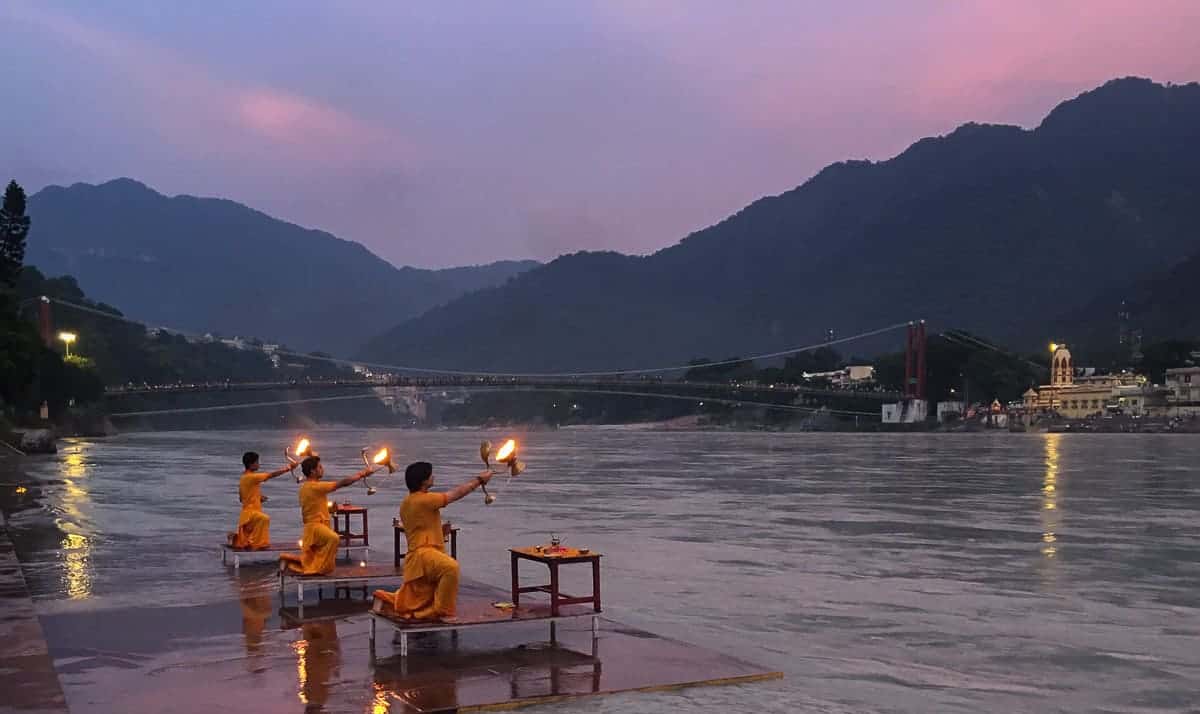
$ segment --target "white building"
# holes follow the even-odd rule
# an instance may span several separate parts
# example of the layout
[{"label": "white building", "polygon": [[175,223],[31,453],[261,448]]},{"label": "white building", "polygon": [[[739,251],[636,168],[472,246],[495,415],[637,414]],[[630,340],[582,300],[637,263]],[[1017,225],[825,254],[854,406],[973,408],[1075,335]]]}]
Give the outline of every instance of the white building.
[{"label": "white building", "polygon": [[901,402],[882,405],[881,419],[884,424],[917,423],[924,422],[927,416],[928,404],[927,400],[907,400]]},{"label": "white building", "polygon": [[951,419],[956,419],[961,417],[964,411],[965,406],[963,402],[959,401],[942,401],[937,403],[936,411],[936,415],[938,423],[944,423]]},{"label": "white building", "polygon": [[1169,391],[1167,398],[1168,416],[1195,416],[1200,415],[1200,367],[1189,367],[1175,368],[1166,370],[1165,386]]}]

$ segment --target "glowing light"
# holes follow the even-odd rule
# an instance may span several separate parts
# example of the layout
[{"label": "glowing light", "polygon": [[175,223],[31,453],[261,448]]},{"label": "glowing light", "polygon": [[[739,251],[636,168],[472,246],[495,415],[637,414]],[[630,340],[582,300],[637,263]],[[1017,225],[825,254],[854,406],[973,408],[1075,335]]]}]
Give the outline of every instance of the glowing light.
[{"label": "glowing light", "polygon": [[1057,531],[1060,530],[1061,518],[1057,495],[1057,481],[1059,469],[1059,449],[1061,434],[1046,434],[1045,439],[1045,469],[1043,481],[1041,505],[1043,530],[1042,537],[1043,545],[1041,552],[1046,559],[1054,559],[1057,554]]},{"label": "glowing light", "polygon": [[375,455],[372,460],[374,464],[383,464],[387,462],[389,457],[389,453],[387,448],[383,448],[378,452]]},{"label": "glowing light", "polygon": [[366,565],[365,561],[360,561],[359,566],[361,567],[365,567]]},{"label": "glowing light", "polygon": [[60,557],[63,564],[63,582],[66,593],[71,599],[83,599],[89,597],[91,593],[90,542],[86,537],[78,534],[65,534],[60,543],[61,548]]},{"label": "glowing light", "polygon": [[307,456],[310,449],[310,441],[306,438],[301,438],[295,448],[295,453],[300,456]]},{"label": "glowing light", "polygon": [[299,686],[298,697],[302,703],[307,704],[309,703],[306,693],[308,682],[308,677],[306,659],[308,644],[307,640],[302,639],[292,643],[292,647],[297,656],[297,675]]},{"label": "glowing light", "polygon": [[27,488],[23,486],[17,486],[15,490],[16,494],[21,495],[19,494],[23,494],[27,492]]},{"label": "glowing light", "polygon": [[60,332],[57,338],[64,342],[66,352],[66,356],[70,356],[70,345],[75,342],[77,338],[77,334],[70,332]]},{"label": "glowing light", "polygon": [[375,691],[372,701],[372,714],[388,714],[390,711],[390,701],[387,693],[380,684],[376,683],[373,686]]},{"label": "glowing light", "polygon": [[298,548],[303,546],[303,541],[301,540],[303,539],[297,541]]},{"label": "glowing light", "polygon": [[333,503],[331,500],[327,500],[327,508],[331,508],[333,507]]},{"label": "glowing light", "polygon": [[501,447],[496,454],[495,458],[498,462],[505,463],[511,459],[516,449],[516,441],[509,438]]}]

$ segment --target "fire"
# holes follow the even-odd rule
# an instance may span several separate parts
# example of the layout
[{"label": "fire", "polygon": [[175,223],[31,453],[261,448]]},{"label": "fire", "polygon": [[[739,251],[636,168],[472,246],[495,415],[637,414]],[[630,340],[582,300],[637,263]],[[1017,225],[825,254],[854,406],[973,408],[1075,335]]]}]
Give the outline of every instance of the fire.
[{"label": "fire", "polygon": [[305,456],[310,448],[310,441],[306,438],[302,438],[298,443],[295,449],[295,453],[300,456]]},{"label": "fire", "polygon": [[387,448],[383,448],[377,453],[375,455],[372,460],[374,464],[383,464],[387,462],[389,457],[389,453]]},{"label": "fire", "polygon": [[504,462],[510,459],[515,451],[516,448],[516,444],[515,440],[509,439],[503,445],[496,454],[495,459],[500,462]]}]

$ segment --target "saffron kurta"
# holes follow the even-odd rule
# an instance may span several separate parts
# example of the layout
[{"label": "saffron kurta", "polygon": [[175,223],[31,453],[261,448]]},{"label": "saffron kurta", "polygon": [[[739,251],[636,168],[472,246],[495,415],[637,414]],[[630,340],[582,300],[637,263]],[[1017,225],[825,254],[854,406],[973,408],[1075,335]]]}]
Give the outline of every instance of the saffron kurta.
[{"label": "saffron kurta", "polygon": [[269,531],[270,517],[262,511],[261,484],[268,480],[270,474],[259,472],[246,471],[239,480],[239,495],[242,506],[236,531],[231,543],[233,547],[255,549],[268,547],[270,542]]},{"label": "saffron kurta", "polygon": [[335,483],[316,480],[306,480],[299,488],[299,499],[304,523],[300,554],[281,554],[280,559],[285,562],[289,570],[305,575],[326,575],[332,573],[335,567],[337,550],[341,539],[330,526],[331,520],[326,496],[337,488]]},{"label": "saffron kurta", "polygon": [[448,503],[444,493],[412,492],[401,504],[400,515],[408,546],[404,564],[404,584],[394,593],[376,590],[375,597],[391,606],[396,614],[407,619],[435,619],[455,616],[460,571],[458,563],[444,552],[444,539],[440,510]]}]

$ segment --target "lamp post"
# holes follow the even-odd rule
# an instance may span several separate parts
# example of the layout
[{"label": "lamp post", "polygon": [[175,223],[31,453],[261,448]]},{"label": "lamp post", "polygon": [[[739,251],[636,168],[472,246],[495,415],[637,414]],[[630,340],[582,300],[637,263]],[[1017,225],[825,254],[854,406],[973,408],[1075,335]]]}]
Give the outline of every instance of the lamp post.
[{"label": "lamp post", "polygon": [[58,338],[65,343],[66,357],[70,358],[70,345],[75,342],[77,338],[77,334],[70,332],[59,332]]}]

